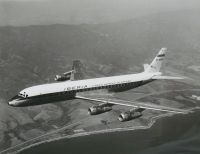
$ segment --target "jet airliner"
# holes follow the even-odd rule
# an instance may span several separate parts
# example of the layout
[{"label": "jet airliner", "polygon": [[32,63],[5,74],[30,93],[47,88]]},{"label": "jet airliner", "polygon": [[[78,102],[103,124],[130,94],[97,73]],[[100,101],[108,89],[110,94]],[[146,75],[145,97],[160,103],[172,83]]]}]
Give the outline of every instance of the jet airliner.
[{"label": "jet airliner", "polygon": [[179,113],[185,112],[183,110],[166,107],[157,105],[152,105],[136,103],[128,103],[117,101],[98,99],[87,97],[80,95],[82,93],[88,91],[92,91],[102,89],[106,89],[110,92],[120,92],[129,90],[146,84],[156,80],[173,80],[184,79],[181,77],[163,76],[160,70],[162,64],[166,54],[167,48],[162,48],[157,55],[150,65],[148,64],[144,64],[144,70],[142,73],[125,75],[106,77],[88,79],[74,80],[74,71],[68,71],[71,73],[71,77],[67,82],[62,80],[66,78],[70,78],[69,76],[66,77],[56,76],[57,81],[61,81],[61,82],[39,85],[27,88],[19,92],[16,96],[9,100],[8,104],[11,106],[18,107],[36,105],[66,100],[79,99],[99,102],[100,104],[89,108],[88,112],[92,115],[98,114],[112,110],[112,105],[119,105],[133,107],[134,109],[124,113],[120,114],[119,119],[121,121],[126,121],[131,119],[137,116],[140,116],[143,109],[147,109],[163,111]]}]

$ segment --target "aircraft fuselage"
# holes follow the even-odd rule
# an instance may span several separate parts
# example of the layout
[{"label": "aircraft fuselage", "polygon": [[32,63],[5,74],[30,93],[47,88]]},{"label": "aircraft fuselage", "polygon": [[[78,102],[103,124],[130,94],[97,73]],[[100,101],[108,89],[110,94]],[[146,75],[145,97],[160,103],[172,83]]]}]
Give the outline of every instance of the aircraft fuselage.
[{"label": "aircraft fuselage", "polygon": [[144,73],[125,75],[109,77],[98,78],[92,79],[73,81],[68,81],[56,83],[46,84],[30,87],[23,90],[17,95],[10,100],[8,104],[12,106],[20,107],[24,106],[39,105],[54,102],[62,101],[67,100],[76,99],[76,94],[81,92],[97,90],[102,89],[106,89],[110,91],[119,92],[129,90],[143,85],[153,81],[153,79],[150,79],[155,75],[159,75],[160,73],[156,72],[158,73],[147,73],[149,74]]}]

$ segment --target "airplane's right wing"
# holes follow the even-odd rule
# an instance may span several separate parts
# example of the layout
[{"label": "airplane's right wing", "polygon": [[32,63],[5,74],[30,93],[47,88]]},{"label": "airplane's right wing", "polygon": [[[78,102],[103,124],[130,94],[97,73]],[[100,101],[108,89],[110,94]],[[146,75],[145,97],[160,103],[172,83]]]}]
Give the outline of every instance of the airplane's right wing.
[{"label": "airplane's right wing", "polygon": [[119,105],[131,107],[138,108],[154,110],[158,111],[162,111],[174,113],[185,113],[190,112],[190,111],[179,109],[172,108],[163,106],[157,105],[150,103],[152,104],[147,104],[139,102],[134,102],[122,100],[116,99],[115,100],[111,99],[98,99],[92,98],[81,96],[76,96],[77,99],[79,99],[91,101],[95,101],[101,103],[106,103],[115,105]]}]

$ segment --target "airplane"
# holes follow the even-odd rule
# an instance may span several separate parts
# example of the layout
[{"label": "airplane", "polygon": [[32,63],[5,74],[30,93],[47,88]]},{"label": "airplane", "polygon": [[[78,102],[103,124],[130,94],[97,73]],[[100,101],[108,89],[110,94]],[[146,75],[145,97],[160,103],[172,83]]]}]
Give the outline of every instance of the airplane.
[{"label": "airplane", "polygon": [[[131,110],[120,114],[118,118],[121,121],[127,121],[136,117],[141,116],[141,112],[146,109],[169,112],[176,113],[184,113],[185,110],[171,108],[158,105],[148,104],[144,104],[137,102],[130,102],[115,100],[116,101],[110,100],[99,99],[88,97],[82,96],[81,93],[88,91],[92,91],[101,89],[105,89],[109,92],[121,92],[136,88],[140,86],[144,85],[156,80],[175,80],[184,79],[184,77],[163,76],[160,70],[167,51],[166,47],[161,49],[157,55],[154,59],[151,64],[144,64],[144,71],[140,73],[136,74],[132,74],[116,76],[106,77],[87,79],[81,79],[75,80],[75,74],[76,70],[75,69],[64,74],[64,76],[58,76],[54,79],[59,82],[55,83],[45,84],[35,86],[27,88],[19,92],[16,96],[9,100],[8,105],[15,107],[21,107],[34,105],[38,105],[60,101],[77,99],[91,101],[95,101],[101,104],[93,106],[88,109],[88,113],[92,115],[100,114],[112,110],[112,105],[120,105],[124,106],[133,107]],[[71,74],[71,77],[68,75]]]}]

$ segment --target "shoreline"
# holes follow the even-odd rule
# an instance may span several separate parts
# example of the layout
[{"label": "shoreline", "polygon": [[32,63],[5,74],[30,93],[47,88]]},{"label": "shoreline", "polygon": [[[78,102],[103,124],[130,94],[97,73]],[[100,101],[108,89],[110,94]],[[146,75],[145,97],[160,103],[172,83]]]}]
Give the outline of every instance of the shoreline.
[{"label": "shoreline", "polygon": [[168,113],[155,116],[151,118],[149,124],[146,126],[140,126],[124,128],[120,128],[107,129],[94,131],[86,132],[77,133],[72,135],[68,135],[61,137],[59,137],[43,141],[36,143],[33,144],[25,147],[15,152],[18,153],[22,152],[24,151],[30,148],[31,148],[42,145],[43,144],[49,143],[65,139],[70,139],[74,138],[87,136],[94,135],[109,133],[122,132],[134,131],[139,130],[145,130],[149,129],[159,120],[163,118],[167,118],[178,115],[185,115],[193,113],[196,110],[200,109],[200,107],[194,107],[196,108],[191,108],[187,110],[190,112],[182,113]]},{"label": "shoreline", "polygon": [[[137,130],[143,130],[150,129],[157,121],[158,120],[164,118],[175,116],[181,114],[171,113],[167,113],[165,114],[159,115],[151,118],[150,123],[146,126],[141,126],[125,128],[119,128],[107,129],[94,131],[86,132],[79,133],[71,135],[68,135],[61,137],[56,138],[43,141],[36,143],[33,144],[25,147],[17,151],[15,151],[15,153],[19,153],[31,148],[42,145],[43,144],[49,143],[65,139],[70,139],[74,138],[87,136],[94,135],[102,134],[107,133],[124,132],[132,131]],[[182,115],[189,114],[187,113],[182,113]]]},{"label": "shoreline", "polygon": [[[124,132],[132,131],[137,130],[146,130],[151,128],[157,121],[158,120],[163,119],[161,118],[166,118],[178,115],[185,115],[191,113],[190,111],[194,111],[200,109],[200,107],[196,106],[198,107],[193,108],[189,108],[188,111],[190,112],[182,113],[167,113],[155,116],[151,118],[147,126],[139,126],[124,128],[117,128],[109,129],[99,130],[87,132],[82,132],[70,135],[67,135],[62,137],[58,137],[51,139],[45,140],[35,143],[32,144],[24,147],[18,150],[14,151],[13,147],[8,148],[10,149],[6,149],[2,151],[0,151],[0,154],[9,153],[19,153],[31,148],[42,145],[43,144],[49,143],[65,139],[70,139],[74,138],[87,136],[91,135],[95,135],[107,133]],[[61,128],[59,129],[64,129],[62,128]],[[46,136],[48,134],[47,132]],[[72,123],[71,125],[73,125]],[[17,148],[17,145],[16,146]]]}]

